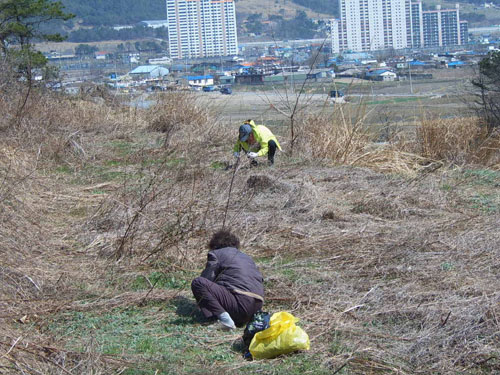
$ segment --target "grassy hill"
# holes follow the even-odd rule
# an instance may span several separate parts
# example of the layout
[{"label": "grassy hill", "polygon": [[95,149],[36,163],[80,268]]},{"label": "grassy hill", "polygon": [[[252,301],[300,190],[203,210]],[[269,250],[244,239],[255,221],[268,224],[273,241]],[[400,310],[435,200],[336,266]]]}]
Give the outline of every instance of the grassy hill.
[{"label": "grassy hill", "polygon": [[[337,8],[333,4],[330,12],[327,12],[325,7],[318,8],[314,7],[312,8],[307,6],[308,2],[303,2],[301,3],[288,0],[278,0],[274,1],[262,0],[241,0],[236,3],[236,9],[237,13],[246,18],[247,15],[252,14],[261,13],[264,17],[268,17],[270,15],[280,15],[286,18],[291,18],[295,16],[297,10],[305,11],[310,18],[331,18],[332,14],[334,14],[333,9]],[[324,3],[328,3],[326,0]]]},{"label": "grassy hill", "polygon": [[[81,21],[85,25],[99,26],[104,25],[108,26],[132,24],[143,20],[166,19],[166,6],[164,0],[144,0],[140,2],[132,0],[109,0],[104,2],[97,0],[61,0],[65,6],[67,11],[74,13]],[[320,17],[326,17],[330,14],[327,10],[330,8],[327,2],[321,3],[326,5],[316,7],[314,2],[310,4],[306,1],[300,0],[296,2],[288,0],[278,0],[274,1],[262,0],[241,0],[236,2],[236,9],[238,14],[245,18],[250,14],[260,13],[266,17],[270,15],[280,15],[286,18],[291,18],[295,16],[297,10],[304,10],[311,18]]]},{"label": "grassy hill", "polygon": [[[224,97],[217,93],[170,93],[149,97],[158,103],[148,110],[123,105],[131,96],[120,97],[99,87],[87,88],[81,96],[68,98],[35,89],[20,112],[26,90],[2,68],[0,106],[4,115],[0,120],[0,370],[9,374],[114,374],[139,375],[172,374],[404,374],[492,374],[500,372],[498,345],[500,226],[500,139],[486,137],[474,118],[423,116],[407,128],[389,120],[382,129],[366,121],[368,113],[378,111],[372,104],[312,105],[308,95],[283,94],[247,93]],[[206,242],[212,233],[224,225],[240,236],[243,250],[254,257],[265,278],[266,311],[291,311],[311,338],[311,351],[251,363],[241,358],[241,331],[223,332],[201,319],[190,291],[190,281],[201,272],[206,260]],[[251,98],[257,119],[272,127],[283,147],[274,167],[251,167],[244,157],[236,166],[231,151],[240,122],[234,120]],[[292,151],[289,118],[294,118],[296,141]],[[282,116],[280,121],[268,121],[269,115]],[[386,143],[374,143],[384,133]],[[410,113],[420,112],[416,102]]]},{"label": "grassy hill", "polygon": [[[105,2],[96,0],[83,1],[79,0],[61,0],[67,10],[77,15],[83,24],[96,26],[105,25],[110,26],[136,23],[143,20],[156,19],[164,19],[166,15],[165,0],[145,0],[138,2],[131,0],[110,0]],[[310,18],[327,18],[338,15],[338,0],[277,0],[273,1],[263,0],[238,0],[236,4],[236,11],[240,17],[245,18],[249,15],[260,13],[266,18],[271,15],[282,16],[286,18],[293,18],[298,10],[305,11]],[[500,21],[500,10],[491,8],[487,9],[481,8],[476,4],[469,2],[461,2],[460,5],[463,13],[477,15],[471,20],[473,24],[489,24]],[[454,7],[456,2],[437,2],[433,0],[428,0],[424,2],[425,7],[433,7],[439,3],[445,7]]]}]

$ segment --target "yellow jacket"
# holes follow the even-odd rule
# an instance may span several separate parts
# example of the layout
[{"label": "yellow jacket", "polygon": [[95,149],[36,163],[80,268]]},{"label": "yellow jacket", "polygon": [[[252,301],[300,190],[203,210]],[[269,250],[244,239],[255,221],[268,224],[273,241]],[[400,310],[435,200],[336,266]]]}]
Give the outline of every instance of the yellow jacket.
[{"label": "yellow jacket", "polygon": [[[281,150],[281,147],[276,137],[266,126],[262,125],[256,125],[253,120],[247,123],[252,127],[252,132],[256,141],[259,143],[260,147],[257,153],[258,156],[264,156],[268,154],[268,143],[270,140],[274,140],[279,150]],[[238,139],[234,147],[233,151],[238,152],[242,149],[248,152],[251,147],[247,142],[243,142]]]}]

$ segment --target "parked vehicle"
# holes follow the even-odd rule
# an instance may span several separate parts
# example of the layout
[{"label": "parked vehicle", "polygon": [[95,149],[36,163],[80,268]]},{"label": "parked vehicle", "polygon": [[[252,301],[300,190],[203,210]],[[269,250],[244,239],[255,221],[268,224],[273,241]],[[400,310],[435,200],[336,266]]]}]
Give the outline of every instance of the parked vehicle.
[{"label": "parked vehicle", "polygon": [[213,86],[204,86],[203,89],[204,92],[211,92],[215,91],[215,87]]},{"label": "parked vehicle", "polygon": [[221,94],[229,95],[232,94],[232,90],[231,87],[224,87],[220,89]]},{"label": "parked vehicle", "polygon": [[344,97],[344,95],[343,91],[339,90],[331,90],[329,94],[329,95],[331,98],[335,98]]}]

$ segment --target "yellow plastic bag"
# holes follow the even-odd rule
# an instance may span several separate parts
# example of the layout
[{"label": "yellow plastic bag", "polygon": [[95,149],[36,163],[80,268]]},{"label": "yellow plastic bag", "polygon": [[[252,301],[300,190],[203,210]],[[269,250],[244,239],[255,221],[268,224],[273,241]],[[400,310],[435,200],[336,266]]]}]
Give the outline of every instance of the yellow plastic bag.
[{"label": "yellow plastic bag", "polygon": [[299,350],[309,350],[310,346],[309,338],[306,332],[294,324],[300,320],[287,312],[279,312],[272,315],[269,328],[260,332],[256,333],[251,342],[249,348],[250,352],[255,359],[273,358],[279,355],[288,353]]}]

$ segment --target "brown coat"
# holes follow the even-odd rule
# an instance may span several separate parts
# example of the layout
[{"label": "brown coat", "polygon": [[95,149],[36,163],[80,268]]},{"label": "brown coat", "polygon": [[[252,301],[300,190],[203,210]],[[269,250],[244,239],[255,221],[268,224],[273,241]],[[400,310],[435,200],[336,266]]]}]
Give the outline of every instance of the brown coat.
[{"label": "brown coat", "polygon": [[200,276],[219,284],[231,291],[237,290],[252,292],[264,298],[263,279],[262,275],[251,257],[241,252],[237,248],[229,247],[210,251],[207,256],[207,262],[206,267]]}]

